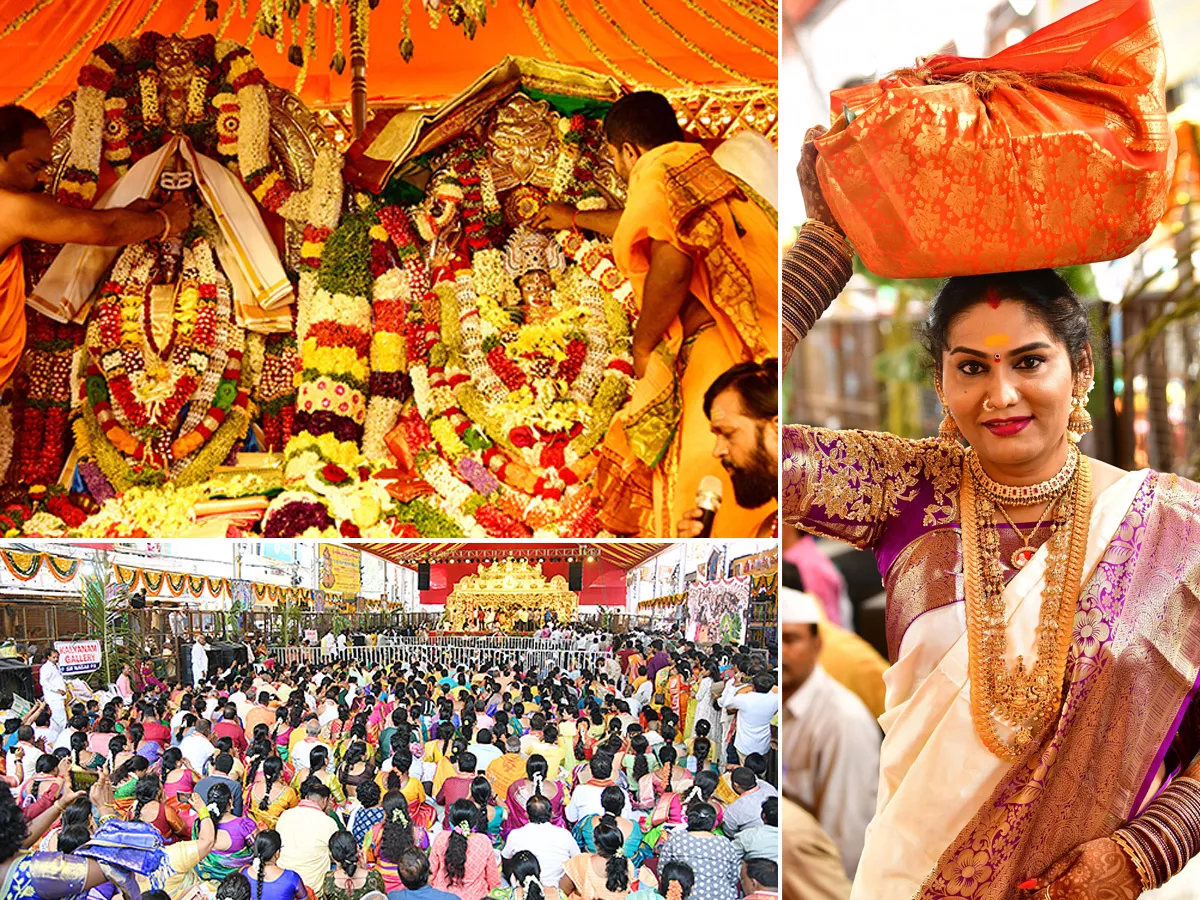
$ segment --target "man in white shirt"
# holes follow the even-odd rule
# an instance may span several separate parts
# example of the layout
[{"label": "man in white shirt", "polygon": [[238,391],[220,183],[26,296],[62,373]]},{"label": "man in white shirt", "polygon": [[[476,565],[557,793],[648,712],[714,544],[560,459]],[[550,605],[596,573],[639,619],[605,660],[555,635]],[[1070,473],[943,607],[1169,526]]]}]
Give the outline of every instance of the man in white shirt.
[{"label": "man in white shirt", "polygon": [[329,839],[340,827],[327,813],[330,802],[330,790],[317,779],[309,777],[301,788],[301,799],[298,805],[283,812],[276,826],[282,842],[282,848],[278,860],[278,866],[297,872],[306,885],[314,885],[316,890],[323,890],[325,879],[330,867]]},{"label": "man in white shirt", "polygon": [[210,758],[216,753],[216,749],[210,740],[211,726],[209,720],[201,718],[197,722],[193,730],[180,741],[179,748],[183,756],[197,773],[205,774],[205,766]]},{"label": "man in white shirt", "polygon": [[198,686],[207,676],[209,665],[209,658],[207,648],[207,640],[204,634],[200,634],[193,645],[191,653],[192,679],[193,686]]},{"label": "man in white shirt", "polygon": [[515,829],[509,834],[501,854],[504,859],[510,859],[521,850],[528,850],[539,860],[542,885],[557,887],[564,873],[564,863],[581,852],[575,840],[567,829],[551,824],[552,806],[547,798],[535,795],[527,800],[527,812],[529,824]]},{"label": "man in white shirt", "polygon": [[51,711],[50,733],[56,738],[66,726],[66,685],[65,680],[58,667],[59,653],[56,649],[51,649],[40,669],[39,678],[44,700]]},{"label": "man in white shirt", "polygon": [[307,769],[310,765],[310,755],[315,746],[325,746],[329,753],[328,758],[333,759],[332,749],[319,738],[321,727],[319,721],[310,719],[305,724],[306,736],[296,743],[292,751],[291,759],[293,760],[296,769]]},{"label": "man in white shirt", "polygon": [[493,735],[491,729],[483,726],[477,734],[475,741],[468,745],[468,751],[475,755],[477,762],[477,771],[481,773],[486,771],[491,762],[503,755],[502,751],[493,744]]},{"label": "man in white shirt", "polygon": [[[604,789],[615,784],[612,779],[613,757],[610,752],[602,751],[595,754],[590,765],[593,778],[585,783],[580,784],[572,794],[565,815],[569,822],[576,823],[590,815],[601,815],[605,812],[601,800]],[[633,818],[628,792],[622,789],[625,799],[624,807],[621,816],[628,819]]]},{"label": "man in white shirt", "polygon": [[718,702],[724,709],[737,712],[734,746],[742,762],[751,753],[769,754],[771,738],[771,723],[779,711],[780,695],[773,690],[774,680],[770,673],[761,672],[752,679],[752,691],[732,693],[726,688]]},{"label": "man in white shirt", "polygon": [[880,770],[881,730],[859,697],[828,675],[818,662],[821,649],[819,613],[814,597],[785,587],[780,596],[782,685],[785,697],[780,752],[783,792],[813,814],[839,850],[847,876],[854,878],[863,847],[866,827],[875,813]]}]

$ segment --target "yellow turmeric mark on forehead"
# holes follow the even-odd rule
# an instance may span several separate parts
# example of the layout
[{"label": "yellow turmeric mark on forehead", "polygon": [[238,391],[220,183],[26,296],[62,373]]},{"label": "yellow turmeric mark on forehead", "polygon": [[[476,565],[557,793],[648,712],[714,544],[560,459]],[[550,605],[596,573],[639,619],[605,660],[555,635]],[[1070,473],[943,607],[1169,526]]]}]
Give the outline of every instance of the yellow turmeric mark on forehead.
[{"label": "yellow turmeric mark on forehead", "polygon": [[984,341],[985,346],[990,347],[1003,347],[1011,342],[1010,336],[1004,333],[998,333],[986,337]]}]

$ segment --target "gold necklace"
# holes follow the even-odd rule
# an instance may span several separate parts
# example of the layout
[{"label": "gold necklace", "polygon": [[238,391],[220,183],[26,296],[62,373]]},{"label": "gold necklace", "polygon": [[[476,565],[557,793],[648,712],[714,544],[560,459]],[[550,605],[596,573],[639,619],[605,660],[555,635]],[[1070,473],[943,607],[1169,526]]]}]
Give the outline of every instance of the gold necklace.
[{"label": "gold necklace", "polygon": [[1049,479],[1035,484],[1017,486],[998,483],[985,473],[977,453],[972,448],[968,448],[965,454],[971,473],[985,490],[998,501],[1019,507],[1036,505],[1062,493],[1078,467],[1080,456],[1078,449],[1074,444],[1068,443],[1068,452],[1066,460],[1058,472]]},{"label": "gold necklace", "polygon": [[[1054,718],[1059,708],[1076,604],[1080,589],[1087,541],[1091,500],[1091,472],[1086,460],[1077,465],[1063,492],[1070,502],[1065,527],[1057,529],[1048,540],[1048,557],[1037,635],[1037,659],[1030,670],[1019,655],[1011,671],[1006,664],[1007,642],[1004,591],[1004,571],[1000,561],[999,534],[994,522],[995,502],[974,474],[969,458],[964,460],[960,493],[964,571],[964,589],[968,639],[972,713],[977,732],[989,750],[1005,761],[1014,761]],[[1010,744],[999,734],[997,720],[1015,731]]]},{"label": "gold necklace", "polygon": [[[993,504],[1023,543],[1010,557],[1011,564],[1018,570],[1023,568],[1030,560],[1036,552],[1036,548],[1032,546],[1032,541],[1049,513],[1057,506],[1061,506],[1061,500],[1067,490],[1065,485],[1063,492],[1045,504],[1041,514],[1027,537],[1017,525],[1002,503],[992,497]],[[1051,534],[1057,531],[1057,522],[1052,522],[1051,527]]]}]

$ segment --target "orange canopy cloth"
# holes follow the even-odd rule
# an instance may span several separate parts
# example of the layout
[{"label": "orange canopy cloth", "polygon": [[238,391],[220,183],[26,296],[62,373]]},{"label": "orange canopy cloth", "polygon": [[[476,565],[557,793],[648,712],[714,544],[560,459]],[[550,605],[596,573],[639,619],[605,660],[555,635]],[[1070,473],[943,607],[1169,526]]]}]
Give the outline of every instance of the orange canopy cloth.
[{"label": "orange canopy cloth", "polygon": [[[470,39],[444,15],[449,3],[429,4],[384,0],[368,15],[367,88],[371,103],[438,101],[457,94],[463,85],[510,54],[537,57],[617,76],[623,83],[671,89],[686,84],[772,83],[776,82],[776,5],[768,0],[649,0],[607,5],[589,0],[549,0],[532,4],[514,0],[487,2],[487,23]],[[75,88],[78,71],[95,48],[106,41],[150,31],[193,37],[210,32],[247,46],[270,82],[297,93],[306,105],[340,107],[350,100],[352,73],[349,64],[339,73],[329,67],[335,49],[350,57],[349,14],[345,4],[303,2],[296,23],[286,18],[276,40],[260,35],[254,24],[261,10],[286,6],[264,0],[217,0],[214,20],[206,20],[204,0],[0,0],[0,58],[23,63],[0,68],[0,102],[18,101],[42,114]],[[316,46],[301,86],[295,88],[300,69],[287,60],[292,45],[307,45],[310,12],[316,11],[313,35]],[[416,50],[406,63],[399,48],[407,30]],[[440,24],[435,25],[427,7],[441,6]]]},{"label": "orange canopy cloth", "polygon": [[25,296],[25,284],[24,263],[19,243],[10,248],[0,264],[0,389],[7,385],[19,364],[26,337]]},{"label": "orange canopy cloth", "polygon": [[[940,277],[1080,264],[1124,257],[1145,240],[1165,211],[1173,145],[1165,111],[1165,57],[1149,0],[1099,0],[986,60],[940,56],[871,85],[832,92],[833,129],[817,142],[817,172],[829,205],[868,270],[892,278]],[[856,116],[846,124],[843,104]]]}]

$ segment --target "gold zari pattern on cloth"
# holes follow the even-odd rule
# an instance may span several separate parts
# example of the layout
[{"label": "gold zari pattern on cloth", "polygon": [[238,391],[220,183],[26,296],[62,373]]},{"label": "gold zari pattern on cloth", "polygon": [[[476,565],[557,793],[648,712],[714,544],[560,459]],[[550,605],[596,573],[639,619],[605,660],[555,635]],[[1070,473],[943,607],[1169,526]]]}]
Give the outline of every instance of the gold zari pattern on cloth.
[{"label": "gold zari pattern on cloth", "polygon": [[[1165,60],[1156,21],[1087,23],[1087,8],[1046,28],[1065,32],[1037,43],[1038,35],[991,58],[979,60],[939,57],[869,85],[835,91],[830,100],[834,127],[816,143],[820,154],[817,170],[826,199],[868,270],[891,278],[937,277],[1064,266],[1124,257],[1146,239],[1167,208],[1172,148],[1165,107]],[[843,103],[858,115],[846,125]],[[1091,50],[1105,38],[1113,45]]]},{"label": "gold zari pattern on cloth", "polygon": [[963,447],[935,439],[916,441],[885,433],[852,430],[842,431],[805,427],[790,427],[785,430],[794,450],[785,457],[783,468],[785,521],[799,524],[818,506],[831,518],[853,523],[838,538],[860,547],[872,546],[887,519],[897,514],[900,504],[915,498],[922,479],[933,483],[933,500],[924,511],[924,526],[929,527],[955,522]]}]

